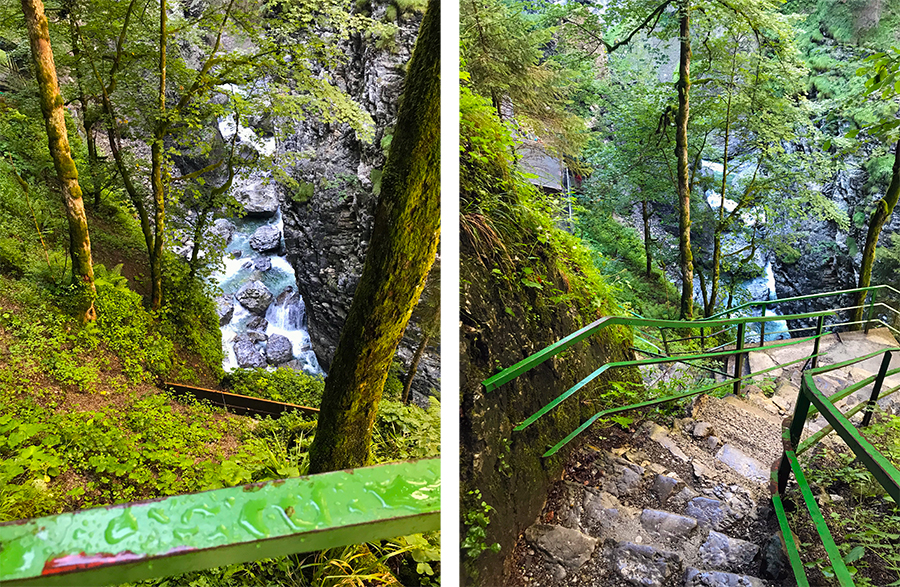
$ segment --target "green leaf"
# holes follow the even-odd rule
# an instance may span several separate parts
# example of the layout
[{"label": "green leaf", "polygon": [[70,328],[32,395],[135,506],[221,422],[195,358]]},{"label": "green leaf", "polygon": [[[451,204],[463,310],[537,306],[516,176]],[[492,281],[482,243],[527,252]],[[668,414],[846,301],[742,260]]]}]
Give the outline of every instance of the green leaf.
[{"label": "green leaf", "polygon": [[856,546],[843,558],[844,562],[848,564],[852,563],[861,559],[865,554],[865,548],[862,546]]},{"label": "green leaf", "polygon": [[523,285],[527,286],[528,287],[539,289],[543,289],[542,285],[532,280],[523,278],[521,281]]}]

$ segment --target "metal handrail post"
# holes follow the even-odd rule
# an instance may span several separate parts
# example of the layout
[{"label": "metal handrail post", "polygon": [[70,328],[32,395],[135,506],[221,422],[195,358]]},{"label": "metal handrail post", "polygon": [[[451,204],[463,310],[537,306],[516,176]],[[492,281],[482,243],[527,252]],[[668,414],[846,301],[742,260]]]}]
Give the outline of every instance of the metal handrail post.
[{"label": "metal handrail post", "polygon": [[866,320],[864,328],[864,334],[868,334],[870,327],[870,323],[872,318],[877,290],[872,290],[870,293],[870,302]]},{"label": "metal handrail post", "polygon": [[671,354],[670,353],[668,341],[665,328],[659,328],[663,344],[665,353],[667,356]]},{"label": "metal handrail post", "polygon": [[[760,331],[760,345],[759,343],[760,348],[764,347],[765,341],[765,334],[766,322],[762,320]],[[763,318],[766,314],[766,304],[761,305],[761,315]]]},{"label": "metal handrail post", "polygon": [[700,330],[701,349],[701,353],[705,353],[705,334],[704,336],[705,329],[701,327]]},{"label": "metal handrail post", "polygon": [[887,350],[884,355],[877,377],[874,384],[872,393],[868,402],[862,422],[860,427],[866,427],[870,424],[879,395],[891,360],[892,352]]},{"label": "metal handrail post", "polygon": [[816,332],[815,336],[814,347],[813,352],[811,357],[810,368],[813,369],[817,368],[818,362],[818,357],[821,338],[820,335],[822,334],[824,323],[824,316],[820,316],[817,320]]},{"label": "metal handrail post", "polygon": [[[741,379],[743,364],[743,353],[739,353],[735,355],[735,368],[734,375],[735,381],[733,391],[736,396],[740,396],[741,390]],[[736,350],[742,350],[744,347],[744,332],[745,324],[741,322],[738,327],[736,346]]]},{"label": "metal handrail post", "polygon": [[[807,394],[808,390],[807,386],[806,379],[801,380],[801,388],[799,392],[793,417],[790,421],[788,429],[784,431],[784,436],[783,440],[785,445],[784,450],[789,450],[793,451],[797,444],[799,443],[811,403]],[[778,488],[780,495],[785,492],[791,472],[790,464],[786,454],[783,452],[779,465],[778,474]]]}]

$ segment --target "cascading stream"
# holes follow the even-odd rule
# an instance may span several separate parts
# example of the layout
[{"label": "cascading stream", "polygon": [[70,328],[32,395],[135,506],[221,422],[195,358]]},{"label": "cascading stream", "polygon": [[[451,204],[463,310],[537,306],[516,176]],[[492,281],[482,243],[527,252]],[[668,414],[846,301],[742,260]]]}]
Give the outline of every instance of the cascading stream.
[{"label": "cascading stream", "polygon": [[[770,257],[763,259],[761,255],[759,260],[765,262],[763,275],[743,282],[738,286],[747,290],[753,300],[777,300],[774,273]],[[738,202],[724,197],[715,190],[708,190],[705,195],[708,204],[714,211],[724,204],[725,212],[732,212],[738,206]],[[785,339],[790,338],[786,321],[773,321],[766,323],[766,332],[765,337],[766,341]],[[751,209],[740,213],[742,221],[749,226],[766,223],[765,213]],[[720,179],[723,171],[722,164],[706,161],[702,161],[703,172],[719,174]],[[762,322],[751,325],[755,333],[755,340],[759,341]],[[767,307],[765,311],[765,316],[780,316],[778,312]],[[745,171],[737,170],[734,177],[736,182]],[[753,341],[754,335],[748,334],[748,341]],[[738,243],[740,247],[746,243]]]},{"label": "cascading stream", "polygon": [[[224,225],[231,235],[223,254],[224,269],[212,277],[223,291],[224,297],[218,302],[224,355],[223,368],[227,371],[240,367],[286,367],[314,374],[324,374],[310,345],[304,300],[297,290],[295,271],[284,256],[283,221],[271,174],[267,172],[253,172],[247,177],[235,177],[232,192],[244,194],[247,216],[230,222],[217,220],[217,226]],[[235,124],[233,115],[220,120],[219,129],[227,142],[237,133],[239,143],[249,145],[262,155],[268,156],[275,153],[275,137],[258,137],[251,128]],[[237,93],[242,91],[238,88],[230,88]]]}]

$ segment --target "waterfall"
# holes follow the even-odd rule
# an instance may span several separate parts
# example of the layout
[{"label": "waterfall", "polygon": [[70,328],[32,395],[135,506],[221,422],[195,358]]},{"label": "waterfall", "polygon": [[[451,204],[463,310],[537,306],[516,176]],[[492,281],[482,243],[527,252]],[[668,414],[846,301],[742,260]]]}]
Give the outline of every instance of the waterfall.
[{"label": "waterfall", "polygon": [[[212,277],[233,304],[233,313],[229,321],[221,326],[224,359],[223,368],[228,371],[238,367],[243,362],[245,366],[285,366],[318,375],[323,372],[312,349],[307,327],[305,304],[296,287],[296,274],[284,255],[283,222],[280,205],[272,213],[272,208],[255,211],[255,215],[233,220],[235,230],[228,245],[222,252],[223,269]],[[219,120],[219,128],[224,138],[229,141],[237,133],[239,142],[250,146],[263,156],[275,154],[276,142],[274,137],[258,137],[251,128],[235,123],[234,115]],[[269,187],[272,180],[270,172],[254,172],[247,177],[235,176],[231,191],[262,195],[274,199],[274,188]],[[241,291],[250,286],[256,288],[257,296],[245,300],[249,307],[237,299]],[[230,91],[245,94],[243,88],[231,87]],[[280,337],[286,338],[290,343],[289,347]],[[254,247],[253,239],[261,239]],[[266,246],[261,246],[262,239],[266,239]],[[260,302],[260,297],[269,302]]]}]

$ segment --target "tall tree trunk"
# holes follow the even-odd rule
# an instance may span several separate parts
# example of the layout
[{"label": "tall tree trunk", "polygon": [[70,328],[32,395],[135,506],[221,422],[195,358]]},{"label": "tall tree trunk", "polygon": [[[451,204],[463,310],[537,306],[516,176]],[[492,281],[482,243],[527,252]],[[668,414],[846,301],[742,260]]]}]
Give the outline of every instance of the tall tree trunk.
[{"label": "tall tree trunk", "polygon": [[153,248],[149,252],[149,256],[151,276],[151,310],[158,310],[162,303],[162,251],[164,238],[165,220],[165,188],[163,180],[163,141],[167,124],[166,119],[166,68],[167,46],[167,0],[160,0],[159,59],[159,82],[157,130],[154,134],[154,140],[151,146],[151,182],[154,205],[154,231]]},{"label": "tall tree trunk", "polygon": [[705,305],[704,312],[706,318],[713,314],[717,300],[720,280],[722,252],[721,236],[725,229],[725,208],[724,204],[727,188],[728,158],[728,147],[729,149],[732,96],[730,91],[734,84],[736,68],[736,60],[737,50],[732,55],[732,64],[729,91],[727,99],[723,159],[723,173],[719,214],[719,220],[714,231],[714,247],[712,264],[711,289],[709,300]]},{"label": "tall tree trunk", "polygon": [[64,102],[59,90],[54,60],[50,43],[48,25],[42,0],[21,0],[28,32],[39,90],[41,107],[45,122],[49,146],[64,200],[69,228],[70,250],[73,267],[73,278],[83,283],[89,295],[89,301],[82,310],[82,318],[87,321],[97,319],[93,302],[96,292],[94,284],[90,238],[77,169],[71,156],[64,116]]},{"label": "tall tree trunk", "polygon": [[645,197],[642,201],[642,216],[644,228],[644,240],[646,263],[646,274],[648,278],[651,277],[652,267],[652,236],[650,230],[650,219],[652,215],[652,210],[650,210],[648,201]]},{"label": "tall tree trunk", "polygon": [[698,276],[701,292],[702,298],[703,308],[704,312],[708,306],[709,308],[709,300],[706,287],[706,282],[704,272],[705,268],[703,267],[702,263],[698,263],[696,270],[696,275]]},{"label": "tall tree trunk", "polygon": [[78,16],[77,5],[71,2],[68,6],[71,51],[76,63],[73,70],[78,90],[78,100],[81,107],[81,115],[88,152],[88,161],[87,170],[90,180],[91,190],[85,190],[85,197],[93,200],[93,206],[95,210],[99,209],[101,197],[102,188],[98,179],[98,160],[95,131],[96,117],[89,113],[89,100],[82,81],[82,74],[81,47],[77,37],[77,27],[76,23]]},{"label": "tall tree trunk", "polygon": [[687,131],[689,115],[690,64],[691,56],[690,31],[690,0],[679,0],[680,22],[680,56],[678,88],[678,109],[676,119],[676,144],[675,153],[677,161],[677,177],[679,204],[679,222],[682,286],[682,292],[680,308],[680,319],[693,319],[693,262],[690,241],[690,180],[688,156],[688,140]]},{"label": "tall tree trunk", "polygon": [[424,332],[421,341],[411,360],[410,366],[404,382],[404,385],[401,397],[401,401],[405,404],[409,404],[411,396],[411,388],[417,369],[418,365],[430,339],[429,333]]},{"label": "tall tree trunk", "polygon": [[371,242],[361,277],[326,381],[315,439],[310,449],[310,474],[367,464],[374,421],[392,359],[414,307],[424,288],[427,274],[436,257],[440,227],[440,0],[430,0],[409,66],[409,74],[399,111],[394,139],[383,174],[381,195],[377,208]]},{"label": "tall tree trunk", "polygon": [[[900,140],[895,144],[895,157],[892,170],[892,179],[885,196],[878,202],[870,220],[860,268],[860,275],[858,284],[859,288],[869,287],[876,254],[876,248],[880,233],[884,225],[889,219],[900,196]],[[853,321],[861,321],[863,317],[866,292],[859,292],[856,297],[855,305],[860,307],[855,309]],[[853,325],[853,329],[859,329],[861,325]]]}]

